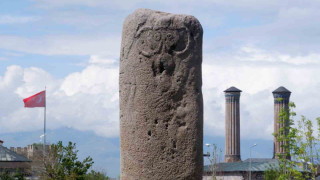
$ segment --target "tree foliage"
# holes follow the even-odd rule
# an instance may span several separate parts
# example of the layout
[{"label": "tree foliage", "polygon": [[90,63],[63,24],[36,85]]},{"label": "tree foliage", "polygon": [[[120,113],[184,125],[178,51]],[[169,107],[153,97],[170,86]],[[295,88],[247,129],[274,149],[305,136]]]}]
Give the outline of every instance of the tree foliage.
[{"label": "tree foliage", "polygon": [[87,174],[85,179],[88,180],[109,180],[109,178],[110,177],[106,176],[106,174],[102,172],[98,172],[93,170],[91,170],[91,172]]},{"label": "tree foliage", "polygon": [[5,169],[1,174],[0,179],[3,180],[14,180],[14,177],[10,174],[8,170]]},{"label": "tree foliage", "polygon": [[268,170],[264,172],[264,178],[267,180],[275,180],[279,178],[280,174],[280,173],[279,169],[274,166],[270,165],[269,169]]},{"label": "tree foliage", "polygon": [[0,176],[0,180],[25,180],[25,176],[21,173],[20,169],[17,169],[15,173],[11,173],[6,169],[4,169]]},{"label": "tree foliage", "polygon": [[60,140],[58,143],[51,146],[51,149],[44,159],[44,168],[45,168],[43,176],[44,179],[61,180],[85,180],[87,172],[90,168],[94,162],[90,156],[86,158],[82,161],[78,160],[78,155],[77,157],[78,150],[76,150],[76,143],[69,142],[67,146],[63,146],[62,142]]},{"label": "tree foliage", "polygon": [[[276,156],[279,161],[279,167],[270,167],[268,171],[266,171],[264,175],[265,179],[270,180],[275,180],[304,179],[315,179],[317,163],[316,164],[315,159],[319,160],[317,145],[319,141],[320,133],[317,138],[314,134],[313,125],[312,121],[305,118],[305,116],[301,116],[301,119],[295,121],[294,118],[297,114],[292,110],[297,106],[292,102],[290,102],[287,108],[280,110],[278,123],[285,125],[278,130],[280,131],[273,134],[278,142],[283,142],[281,146],[285,152],[284,154],[276,154]],[[320,129],[320,118],[317,118],[318,131]],[[303,172],[302,172],[297,169],[303,169]],[[283,99],[277,99],[280,101]]]}]

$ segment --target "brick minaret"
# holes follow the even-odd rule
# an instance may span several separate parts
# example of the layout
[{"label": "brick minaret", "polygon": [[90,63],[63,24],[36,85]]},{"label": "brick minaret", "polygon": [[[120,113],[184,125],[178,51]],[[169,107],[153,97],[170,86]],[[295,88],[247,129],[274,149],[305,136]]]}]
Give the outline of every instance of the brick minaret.
[{"label": "brick minaret", "polygon": [[225,126],[226,131],[225,144],[225,162],[236,162],[241,161],[240,154],[240,107],[239,103],[241,90],[238,89],[234,87],[231,87],[223,92],[225,92],[226,105]]},{"label": "brick minaret", "polygon": [[[289,99],[291,94],[291,92],[284,87],[282,86],[272,92],[273,93],[274,101],[274,133],[279,133],[279,129],[285,125],[289,125],[287,124],[279,123],[279,114],[282,109],[284,109],[288,110]],[[278,153],[281,154],[285,154],[285,151],[283,147],[280,146],[283,145],[284,142],[278,142],[276,138],[274,138],[274,151],[273,158],[278,158],[274,155]]]}]

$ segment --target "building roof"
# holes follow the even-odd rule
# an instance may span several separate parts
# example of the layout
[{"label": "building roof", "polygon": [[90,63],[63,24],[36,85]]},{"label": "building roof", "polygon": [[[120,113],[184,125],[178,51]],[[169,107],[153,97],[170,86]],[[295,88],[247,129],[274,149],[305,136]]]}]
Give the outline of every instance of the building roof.
[{"label": "building roof", "polygon": [[273,91],[272,93],[291,93],[289,90],[282,86],[280,86],[280,87]]},{"label": "building roof", "polygon": [[225,92],[243,92],[237,88],[233,86],[229,88],[224,91]]},{"label": "building roof", "polygon": [[[279,164],[277,159],[270,159],[258,158],[256,159],[252,159],[251,164],[251,169],[250,166],[250,160],[248,159],[244,161],[240,162],[225,162],[217,164],[217,168],[216,171],[221,172],[237,172],[249,171],[249,169],[254,172],[263,172],[270,169],[271,168],[279,168]],[[210,172],[210,165],[206,165],[205,167],[204,165],[204,172]],[[299,167],[296,167],[296,170],[301,171],[299,172],[306,171]]]},{"label": "building roof", "polygon": [[9,162],[30,162],[30,160],[23,156],[16,153],[1,145],[0,146],[0,162],[6,161]]},{"label": "building roof", "polygon": [[277,160],[276,159],[264,158],[249,158],[244,161],[245,162],[250,162],[251,159],[251,162],[277,162]]}]

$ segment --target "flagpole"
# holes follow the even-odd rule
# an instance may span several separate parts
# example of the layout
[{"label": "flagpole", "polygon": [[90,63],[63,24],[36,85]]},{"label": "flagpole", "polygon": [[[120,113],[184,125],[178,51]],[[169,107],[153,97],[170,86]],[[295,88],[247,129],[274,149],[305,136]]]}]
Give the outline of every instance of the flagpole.
[{"label": "flagpole", "polygon": [[43,142],[44,140],[43,145],[43,154],[45,158],[46,154],[46,85],[45,88],[45,99],[44,114],[44,139]]}]

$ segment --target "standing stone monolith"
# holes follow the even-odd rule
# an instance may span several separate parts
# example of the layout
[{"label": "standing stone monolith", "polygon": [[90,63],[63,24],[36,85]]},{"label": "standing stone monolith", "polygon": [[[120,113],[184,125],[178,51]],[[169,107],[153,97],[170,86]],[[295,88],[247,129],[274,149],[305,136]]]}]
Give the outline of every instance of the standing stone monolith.
[{"label": "standing stone monolith", "polygon": [[203,31],[200,23],[195,17],[187,15],[178,15],[145,9],[139,9],[126,18],[123,26],[120,65],[120,135],[121,157],[121,180],[202,180],[203,158],[203,110],[201,65],[202,61],[202,39]]}]

